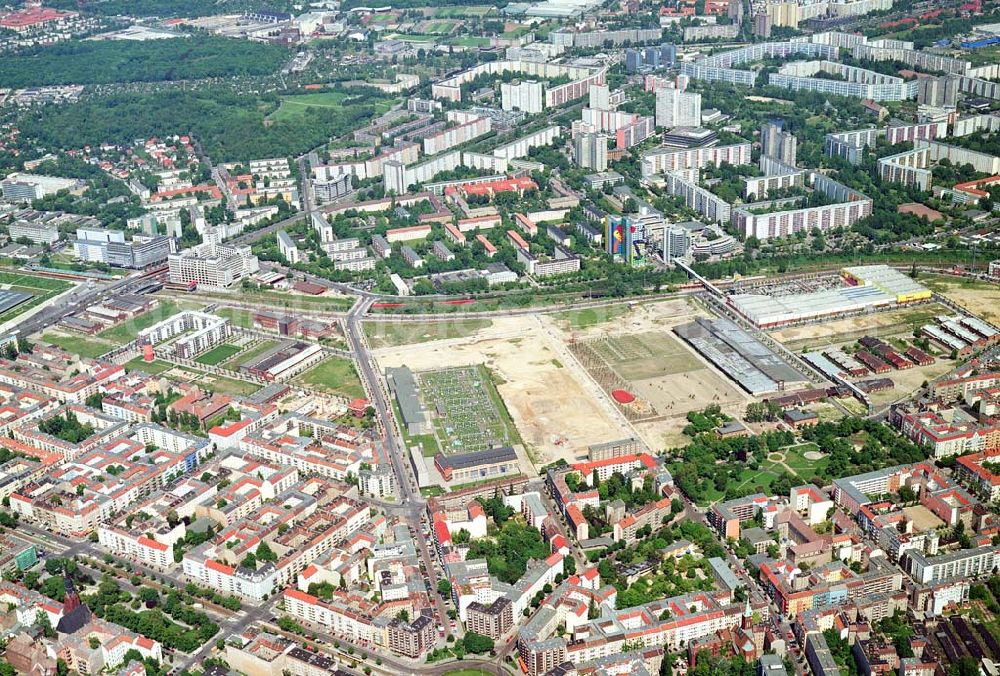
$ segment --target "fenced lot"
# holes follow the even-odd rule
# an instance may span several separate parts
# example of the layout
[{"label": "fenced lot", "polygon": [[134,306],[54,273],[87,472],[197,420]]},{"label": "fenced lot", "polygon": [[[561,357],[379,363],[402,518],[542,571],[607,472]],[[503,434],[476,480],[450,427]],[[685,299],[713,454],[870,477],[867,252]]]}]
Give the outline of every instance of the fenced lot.
[{"label": "fenced lot", "polygon": [[614,336],[588,341],[587,346],[599,355],[616,372],[627,381],[636,381],[696,370],[703,367],[695,356],[669,334],[658,332],[649,332],[639,334]]},{"label": "fenced lot", "polygon": [[418,377],[424,403],[431,411],[434,417],[435,435],[442,452],[455,454],[473,452],[515,443],[513,425],[496,390],[489,373],[483,366],[469,366],[419,373]]}]

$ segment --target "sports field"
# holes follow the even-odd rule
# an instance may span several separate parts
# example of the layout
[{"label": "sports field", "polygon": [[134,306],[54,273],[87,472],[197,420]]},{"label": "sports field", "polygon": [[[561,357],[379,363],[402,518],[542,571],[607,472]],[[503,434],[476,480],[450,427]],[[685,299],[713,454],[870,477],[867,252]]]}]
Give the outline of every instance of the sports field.
[{"label": "sports field", "polygon": [[492,6],[485,6],[474,5],[470,6],[454,6],[442,7],[435,9],[434,16],[441,18],[453,18],[482,17],[496,12],[496,8]]},{"label": "sports field", "polygon": [[428,44],[433,43],[440,39],[441,36],[429,34],[396,34],[391,37],[399,41],[423,44]]},{"label": "sports field", "polygon": [[519,443],[515,439],[516,431],[495,388],[488,370],[482,366],[470,366],[417,373],[423,402],[435,415],[434,419],[435,435],[443,453],[466,453]]},{"label": "sports field", "polygon": [[0,323],[4,323],[47,301],[72,287],[71,283],[63,280],[44,277],[34,274],[21,273],[16,271],[8,272],[0,272],[0,289],[23,292],[31,294],[32,298],[0,314]]},{"label": "sports field", "polygon": [[432,20],[428,21],[423,21],[416,25],[416,31],[426,34],[445,35],[450,33],[457,28],[459,22],[447,20]]},{"label": "sports field", "polygon": [[472,48],[489,46],[491,42],[490,38],[469,36],[461,36],[446,40],[448,44],[456,46]]},{"label": "sports field", "polygon": [[620,336],[613,336],[592,342],[588,345],[598,352],[617,373],[627,380],[633,381],[692,371],[701,368],[701,364],[694,355],[669,334],[657,332]]},{"label": "sports field", "polygon": [[227,344],[221,344],[207,351],[196,358],[196,362],[208,365],[217,365],[225,361],[241,351],[241,348],[235,345]]},{"label": "sports field", "polygon": [[338,357],[329,357],[296,377],[295,381],[322,392],[349,398],[364,397],[365,392],[353,363],[350,359]]}]

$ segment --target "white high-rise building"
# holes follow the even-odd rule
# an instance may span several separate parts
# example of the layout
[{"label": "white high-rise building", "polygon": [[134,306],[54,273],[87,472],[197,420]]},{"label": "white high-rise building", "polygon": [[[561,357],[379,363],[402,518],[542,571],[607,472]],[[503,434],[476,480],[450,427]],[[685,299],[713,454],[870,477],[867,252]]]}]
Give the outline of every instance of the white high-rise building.
[{"label": "white high-rise building", "polygon": [[509,83],[501,83],[501,97],[503,110],[508,111],[516,109],[529,114],[535,114],[543,111],[543,90],[542,83],[537,81],[514,81]]},{"label": "white high-rise building", "polygon": [[610,90],[608,85],[594,85],[592,84],[589,89],[589,107],[593,109],[602,110],[610,110]]},{"label": "white high-rise building", "polygon": [[657,127],[671,128],[680,126],[697,127],[701,125],[701,94],[692,92],[684,92],[677,89],[661,88],[656,91],[655,123]]},{"label": "white high-rise building", "polygon": [[279,230],[276,235],[279,251],[291,265],[300,262],[300,254],[297,246],[285,230]]},{"label": "white high-rise building", "polygon": [[607,170],[608,156],[608,135],[586,132],[578,134],[574,140],[574,149],[576,162],[578,166],[600,172]]},{"label": "white high-rise building", "polygon": [[169,282],[177,284],[183,284],[194,282],[201,286],[216,287],[228,287],[259,271],[259,263],[257,257],[251,253],[250,247],[231,247],[208,243],[186,249],[178,253],[170,254],[168,258]]}]

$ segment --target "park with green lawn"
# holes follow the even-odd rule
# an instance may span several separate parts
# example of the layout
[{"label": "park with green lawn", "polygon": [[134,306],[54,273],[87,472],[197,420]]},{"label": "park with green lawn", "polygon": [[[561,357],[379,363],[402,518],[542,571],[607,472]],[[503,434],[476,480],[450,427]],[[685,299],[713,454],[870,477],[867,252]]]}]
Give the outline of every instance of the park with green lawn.
[{"label": "park with green lawn", "polygon": [[223,344],[214,347],[199,356],[195,359],[198,363],[215,366],[229,359],[240,352],[242,348],[238,346],[230,344]]},{"label": "park with green lawn", "polygon": [[911,442],[889,426],[861,417],[848,417],[802,428],[798,438],[792,431],[780,430],[720,439],[713,430],[724,420],[716,407],[710,407],[704,411],[688,413],[689,424],[684,433],[692,439],[687,446],[667,450],[667,465],[678,487],[694,502],[703,506],[756,493],[787,494],[791,487],[808,483],[824,485],[833,478],[881,469],[890,466],[927,460],[927,450]]}]

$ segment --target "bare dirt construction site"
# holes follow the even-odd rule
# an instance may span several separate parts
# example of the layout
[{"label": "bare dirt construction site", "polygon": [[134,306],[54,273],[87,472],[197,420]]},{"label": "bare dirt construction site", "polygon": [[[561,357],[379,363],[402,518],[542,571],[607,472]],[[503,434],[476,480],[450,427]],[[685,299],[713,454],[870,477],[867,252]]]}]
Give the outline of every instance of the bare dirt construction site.
[{"label": "bare dirt construction site", "polygon": [[945,296],[964,308],[969,312],[993,324],[1000,322],[1000,286],[979,280],[964,279],[942,275],[932,275],[928,274],[920,276],[918,280],[932,290]]},{"label": "bare dirt construction site", "polygon": [[417,372],[461,366],[482,364],[491,370],[499,393],[528,450],[532,463],[537,467],[562,458],[571,462],[581,457],[588,445],[629,436],[630,430],[604,395],[581,373],[557,335],[546,326],[544,319],[526,316],[494,319],[492,323],[467,336],[376,349],[373,354],[380,368],[404,365]]},{"label": "bare dirt construction site", "polygon": [[681,432],[687,424],[687,411],[701,409],[711,404],[718,404],[730,415],[741,417],[750,398],[726,377],[705,361],[689,346],[671,332],[675,326],[709,314],[688,299],[676,299],[655,303],[636,305],[626,314],[612,317],[607,321],[580,328],[569,321],[556,321],[567,343],[584,346],[588,355],[580,360],[595,379],[603,384],[602,374],[608,369],[620,384],[653,409],[633,419],[633,428],[652,450],[685,444],[688,440]]},{"label": "bare dirt construction site", "polygon": [[[622,308],[585,316],[545,315],[493,318],[492,323],[460,337],[381,347],[372,351],[380,368],[405,365],[416,372],[483,363],[493,374],[497,389],[536,467],[561,459],[572,462],[585,458],[587,445],[638,435],[653,451],[685,443],[686,412],[718,402],[731,415],[741,415],[749,398],[671,333],[672,327],[706,313],[682,299]],[[610,369],[644,403],[657,412],[646,421],[631,422],[610,397],[610,391],[589,365],[583,365],[573,350],[575,343],[586,343],[602,356],[601,364]]]}]

